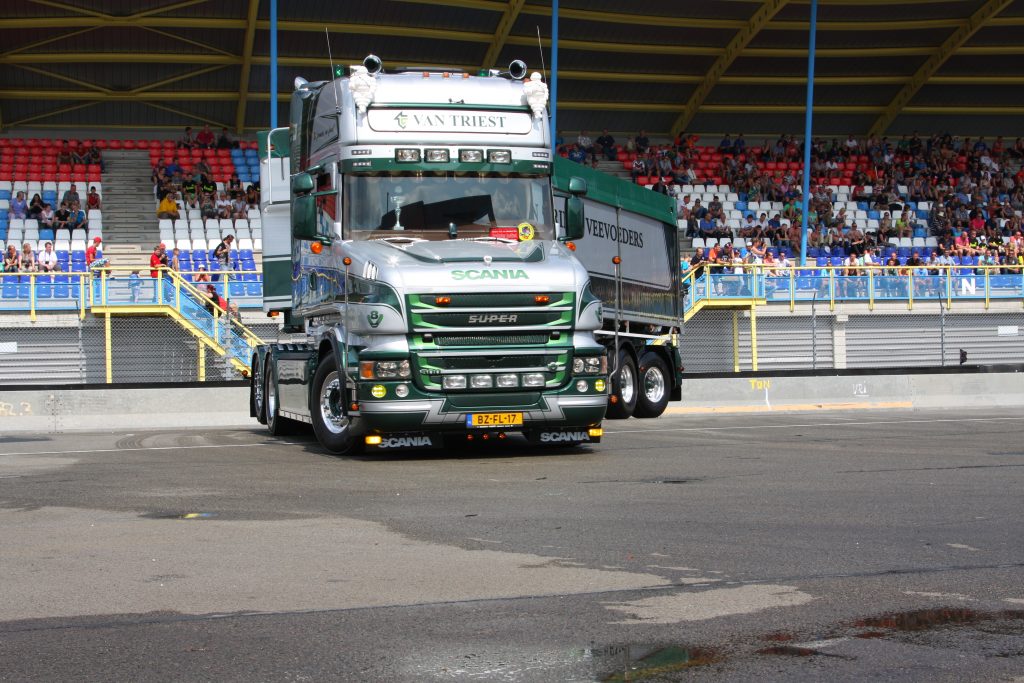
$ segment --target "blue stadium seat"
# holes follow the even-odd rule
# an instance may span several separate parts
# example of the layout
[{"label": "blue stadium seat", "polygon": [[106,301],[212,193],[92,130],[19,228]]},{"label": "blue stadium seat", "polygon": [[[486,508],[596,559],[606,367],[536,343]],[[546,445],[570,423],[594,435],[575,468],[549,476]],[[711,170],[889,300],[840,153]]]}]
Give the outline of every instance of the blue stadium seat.
[{"label": "blue stadium seat", "polygon": [[55,232],[53,229],[45,228],[41,228],[39,231],[39,240],[53,241],[55,238]]},{"label": "blue stadium seat", "polygon": [[831,259],[831,266],[836,267],[842,266],[844,262],[844,257],[834,256]]},{"label": "blue stadium seat", "polygon": [[735,210],[742,212],[746,212],[748,208],[747,202],[744,199],[735,203]]},{"label": "blue stadium seat", "polygon": [[911,247],[899,247],[897,250],[897,254],[899,258],[905,261],[905,259],[909,258],[911,254]]},{"label": "blue stadium seat", "polygon": [[808,250],[808,258],[815,258],[819,257],[820,253],[820,249],[816,247],[810,247]]},{"label": "blue stadium seat", "polygon": [[819,267],[824,267],[829,265],[829,258],[826,256],[819,256],[816,260],[816,265]]},{"label": "blue stadium seat", "polygon": [[70,298],[70,287],[66,284],[53,284],[53,297],[56,299],[66,299]]},{"label": "blue stadium seat", "polygon": [[85,252],[82,250],[73,250],[71,253],[71,260],[72,264],[80,263],[83,264],[85,263]]},{"label": "blue stadium seat", "polygon": [[80,262],[76,262],[72,261],[71,265],[70,272],[77,273],[81,273],[88,272],[84,261]]},{"label": "blue stadium seat", "polygon": [[256,282],[246,283],[246,288],[248,296],[262,296],[262,283]]},{"label": "blue stadium seat", "polygon": [[859,201],[858,200],[857,205],[858,210],[864,211],[868,211],[870,207],[869,208],[869,203],[865,201]]},{"label": "blue stadium seat", "polygon": [[845,248],[840,246],[833,246],[831,253],[833,257],[845,258],[846,256]]},{"label": "blue stadium seat", "polygon": [[15,278],[4,278],[3,281],[2,288],[0,288],[0,292],[5,299],[15,299],[19,297],[19,285]]},{"label": "blue stadium seat", "polygon": [[867,215],[869,219],[880,220],[881,216],[880,212],[876,210],[868,210]]},{"label": "blue stadium seat", "polygon": [[229,288],[230,296],[233,297],[245,296],[246,289],[245,288],[245,283],[241,282],[231,282]]}]

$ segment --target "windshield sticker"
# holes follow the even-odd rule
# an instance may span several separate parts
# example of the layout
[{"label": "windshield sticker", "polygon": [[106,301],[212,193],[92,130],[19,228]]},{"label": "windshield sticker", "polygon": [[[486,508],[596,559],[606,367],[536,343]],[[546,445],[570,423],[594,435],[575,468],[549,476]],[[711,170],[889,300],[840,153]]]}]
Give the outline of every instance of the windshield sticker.
[{"label": "windshield sticker", "polygon": [[535,229],[533,225],[527,222],[522,222],[517,226],[518,232],[518,239],[521,241],[529,241],[534,239],[535,233]]}]

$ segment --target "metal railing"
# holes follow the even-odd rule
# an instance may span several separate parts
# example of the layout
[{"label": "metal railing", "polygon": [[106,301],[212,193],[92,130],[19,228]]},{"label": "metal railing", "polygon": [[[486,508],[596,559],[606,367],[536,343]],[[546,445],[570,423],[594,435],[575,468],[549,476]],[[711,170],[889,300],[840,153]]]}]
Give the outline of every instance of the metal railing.
[{"label": "metal railing", "polygon": [[769,304],[788,303],[792,311],[797,303],[808,302],[827,303],[833,311],[837,302],[865,302],[871,311],[878,302],[906,302],[907,308],[912,311],[915,301],[943,301],[948,309],[957,301],[983,302],[986,311],[993,300],[1024,300],[1024,266],[858,266],[855,271],[845,266],[825,266],[808,268],[768,266],[761,264],[745,264],[741,266],[701,266],[686,273],[682,279],[685,292],[683,313],[688,313],[700,304],[715,301],[745,305],[755,301]]}]

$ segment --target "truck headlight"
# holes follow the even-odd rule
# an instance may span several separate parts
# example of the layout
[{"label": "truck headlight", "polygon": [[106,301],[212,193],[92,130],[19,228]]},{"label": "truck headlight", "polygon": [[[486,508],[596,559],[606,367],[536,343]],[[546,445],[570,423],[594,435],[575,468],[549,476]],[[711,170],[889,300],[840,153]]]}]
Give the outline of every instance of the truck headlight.
[{"label": "truck headlight", "polygon": [[584,356],[574,358],[573,363],[573,374],[580,375],[606,374],[607,370],[607,360],[606,356]]},{"label": "truck headlight", "polygon": [[543,373],[528,373],[523,375],[522,382],[524,387],[543,387],[545,384],[545,377]]},{"label": "truck headlight", "polygon": [[389,360],[385,361],[360,361],[360,377],[363,379],[406,379],[410,377],[411,373],[409,360]]},{"label": "truck headlight", "polygon": [[448,149],[426,149],[426,161],[429,163],[445,163],[449,162],[450,156]]},{"label": "truck headlight", "polygon": [[498,388],[514,388],[518,386],[519,382],[518,376],[514,374],[499,374],[496,378]]},{"label": "truck headlight", "polygon": [[494,164],[507,164],[511,163],[511,151],[504,149],[495,149],[491,150],[488,150],[488,162]]},{"label": "truck headlight", "polygon": [[490,375],[473,375],[470,379],[470,386],[475,389],[492,388],[494,384],[494,378]]},{"label": "truck headlight", "polygon": [[467,386],[467,380],[465,375],[446,375],[441,382],[444,389],[465,389]]},{"label": "truck headlight", "polygon": [[397,148],[395,152],[396,156],[396,161],[400,163],[418,163],[421,159],[421,152],[419,149],[411,148]]}]

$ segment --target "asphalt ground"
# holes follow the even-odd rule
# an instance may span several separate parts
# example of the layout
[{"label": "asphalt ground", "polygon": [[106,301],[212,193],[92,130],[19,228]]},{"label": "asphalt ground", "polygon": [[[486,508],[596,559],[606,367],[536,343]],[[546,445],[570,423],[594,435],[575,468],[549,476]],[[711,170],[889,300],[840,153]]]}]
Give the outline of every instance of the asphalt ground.
[{"label": "asphalt ground", "polygon": [[309,435],[277,441],[260,429],[0,436],[0,680],[434,681],[775,680],[1024,681],[1024,418],[1011,411],[939,411],[778,413],[735,416],[675,416],[607,423],[604,443],[577,449],[536,449],[514,439],[469,449],[379,457],[339,458],[322,453]]}]

